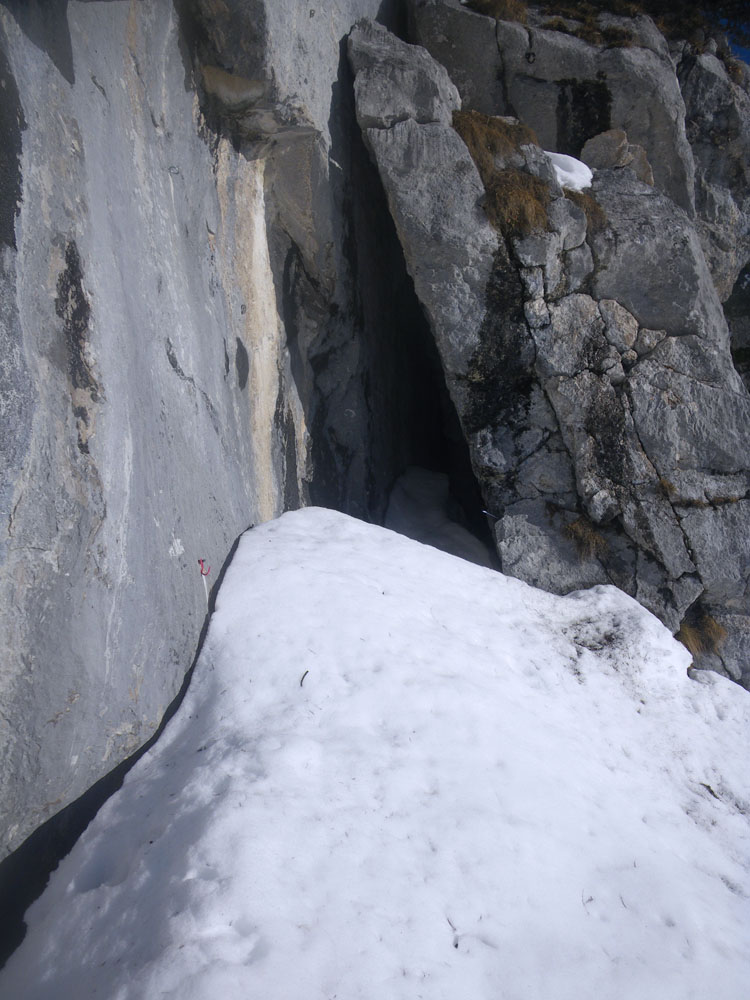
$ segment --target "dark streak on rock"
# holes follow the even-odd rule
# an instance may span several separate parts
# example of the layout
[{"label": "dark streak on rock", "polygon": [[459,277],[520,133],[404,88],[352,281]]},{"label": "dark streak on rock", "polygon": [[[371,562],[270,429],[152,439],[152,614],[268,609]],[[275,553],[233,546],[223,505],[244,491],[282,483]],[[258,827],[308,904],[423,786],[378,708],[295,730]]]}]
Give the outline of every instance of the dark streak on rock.
[{"label": "dark streak on rock", "polygon": [[15,219],[22,194],[22,177],[20,160],[22,147],[21,134],[26,127],[17,87],[4,53],[0,49],[0,135],[2,139],[0,146],[0,243],[16,249],[15,228]]},{"label": "dark streak on rock", "polygon": [[101,390],[86,357],[86,347],[91,310],[83,288],[81,262],[75,241],[71,240],[66,244],[65,257],[65,268],[58,277],[55,305],[56,314],[63,320],[65,337],[68,351],[68,371],[73,387],[88,392],[94,403],[100,399]]},{"label": "dark streak on rock", "polygon": [[247,384],[249,373],[249,360],[247,351],[239,336],[236,340],[235,364],[237,375],[238,383],[240,390],[244,390]]},{"label": "dark streak on rock", "polygon": [[285,510],[295,510],[300,508],[301,504],[298,481],[296,431],[291,412],[287,410],[284,426],[285,466],[284,504]]},{"label": "dark streak on rock", "polygon": [[466,388],[471,390],[464,414],[464,430],[470,434],[492,423],[511,420],[511,413],[527,403],[533,384],[533,366],[535,358],[535,349],[524,320],[522,311],[523,293],[518,272],[511,260],[505,244],[501,242],[496,253],[486,291],[487,311],[479,333],[481,345],[472,357],[466,377]]},{"label": "dark streak on rock", "polygon": [[558,81],[557,122],[557,152],[578,157],[585,142],[590,138],[611,128],[611,94],[605,80],[565,79]]},{"label": "dark streak on rock", "polygon": [[620,397],[602,380],[601,391],[597,392],[584,419],[584,429],[594,442],[596,467],[613,483],[624,487],[631,483],[633,475],[629,454],[625,413]]},{"label": "dark streak on rock", "polygon": [[171,341],[168,337],[166,340],[166,352],[169,363],[178,376],[183,380],[188,381],[192,384],[193,380],[187,376],[179,364]]},{"label": "dark streak on rock", "polygon": [[186,374],[179,363],[172,343],[170,338],[166,338],[165,345],[167,357],[170,365],[180,379],[190,384],[195,391],[199,393],[204,402],[205,406],[217,435],[221,436],[221,427],[217,412],[211,400],[205,391],[196,385],[195,381],[192,376]]}]

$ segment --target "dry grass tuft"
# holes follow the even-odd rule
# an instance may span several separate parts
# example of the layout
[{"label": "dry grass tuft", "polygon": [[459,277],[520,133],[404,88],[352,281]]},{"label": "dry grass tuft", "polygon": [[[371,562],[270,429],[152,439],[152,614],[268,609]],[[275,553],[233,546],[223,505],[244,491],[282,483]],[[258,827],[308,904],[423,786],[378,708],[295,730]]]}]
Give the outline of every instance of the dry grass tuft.
[{"label": "dry grass tuft", "polygon": [[743,64],[737,59],[732,57],[728,57],[723,60],[728,75],[731,81],[737,85],[742,86],[745,78]]},{"label": "dry grass tuft", "polygon": [[527,24],[527,5],[521,0],[471,0],[466,6],[478,13],[494,17],[500,20],[519,22],[523,24]]},{"label": "dry grass tuft", "polygon": [[581,192],[564,189],[563,194],[581,208],[585,213],[587,220],[587,231],[589,235],[600,233],[607,227],[608,220],[604,210],[590,192],[585,191]]},{"label": "dry grass tuft", "polygon": [[497,159],[505,160],[520,150],[521,145],[540,145],[536,135],[531,128],[511,119],[488,116],[476,111],[456,111],[453,115],[453,126],[468,147],[480,173],[483,183],[487,184],[498,169]]},{"label": "dry grass tuft", "polygon": [[658,480],[658,486],[661,494],[669,500],[673,499],[677,494],[677,490],[673,482],[664,476],[660,476]]},{"label": "dry grass tuft", "polygon": [[689,621],[687,617],[682,623],[676,637],[689,651],[694,656],[717,653],[727,636],[726,629],[711,615],[705,612],[691,616]]},{"label": "dry grass tuft", "polygon": [[698,27],[705,26],[706,21],[699,7],[692,3],[684,4],[674,4],[672,10],[664,0],[597,0],[537,0],[539,6],[554,16],[567,18],[578,21],[589,30],[599,30],[597,26],[597,16],[603,12],[632,18],[644,13],[650,14],[659,28],[669,37],[679,35],[683,38]]},{"label": "dry grass tuft", "polygon": [[497,230],[507,237],[525,235],[536,230],[546,230],[548,222],[547,208],[550,200],[549,186],[539,178],[520,170],[509,168],[498,168],[498,160],[501,164],[526,144],[540,145],[532,129],[516,121],[488,116],[475,111],[453,113],[453,126],[466,144],[475,162],[486,191],[485,209],[490,221]]},{"label": "dry grass tuft", "polygon": [[559,17],[555,17],[544,22],[542,26],[546,29],[569,34],[594,45],[610,48],[631,46],[634,42],[634,37],[629,31],[614,26],[610,27],[600,28],[595,20],[588,17],[583,20],[572,23]]},{"label": "dry grass tuft", "polygon": [[629,47],[633,45],[635,40],[633,34],[626,29],[613,26],[601,28],[602,44],[606,47],[610,48],[621,47]]},{"label": "dry grass tuft", "polygon": [[563,532],[574,544],[580,560],[603,557],[606,553],[608,548],[607,541],[587,518],[581,516],[566,526]]},{"label": "dry grass tuft", "polygon": [[486,187],[485,209],[492,225],[506,237],[518,237],[527,235],[532,232],[546,230],[548,223],[548,208],[550,197],[548,185],[539,178],[519,170],[507,169],[497,171]]}]

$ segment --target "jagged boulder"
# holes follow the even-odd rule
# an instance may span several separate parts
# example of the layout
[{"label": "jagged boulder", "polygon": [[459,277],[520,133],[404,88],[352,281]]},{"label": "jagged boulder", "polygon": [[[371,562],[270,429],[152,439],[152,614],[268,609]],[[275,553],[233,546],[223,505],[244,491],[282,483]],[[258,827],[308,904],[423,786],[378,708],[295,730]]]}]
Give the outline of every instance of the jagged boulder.
[{"label": "jagged boulder", "polygon": [[653,171],[643,147],[629,142],[624,129],[609,129],[586,141],[580,153],[582,161],[592,168],[602,169],[630,167],[638,179],[650,185],[654,184]]},{"label": "jagged boulder", "polygon": [[[361,118],[394,216],[415,287],[430,320],[487,507],[495,518],[497,547],[504,571],[558,592],[608,581],[631,593],[676,631],[685,619],[729,622],[731,642],[718,631],[694,652],[698,661],[747,680],[746,617],[750,400],[732,365],[728,329],[690,212],[663,191],[691,204],[671,182],[652,186],[621,166],[596,171],[591,192],[570,193],[542,178],[522,124],[463,113],[452,120],[473,154],[478,176],[455,146],[445,114],[428,126],[411,120],[373,134]],[[349,36],[350,59],[362,69],[367,32],[379,32],[379,52],[367,61],[368,80],[386,71],[388,44],[404,55],[403,43],[363,24]],[[485,188],[484,205],[498,236],[470,242],[472,283],[466,279],[467,250],[454,233],[470,229],[478,201],[478,179]],[[448,1],[414,7],[417,23],[445,26],[471,14]],[[412,189],[451,192],[454,203],[436,218],[432,199],[409,198]],[[572,60],[565,72],[575,70],[579,41],[564,36],[544,51],[552,79],[555,46],[561,44]],[[471,288],[471,308],[456,314],[449,282],[452,256],[459,298]],[[682,162],[684,149],[676,129],[670,163]],[[519,138],[516,152],[497,153],[512,133]],[[512,207],[525,199],[538,210],[519,214]],[[497,35],[526,29],[501,24]],[[664,51],[647,50],[648,56],[664,60]],[[430,143],[414,137],[429,129]],[[432,154],[450,148],[451,156]]]}]

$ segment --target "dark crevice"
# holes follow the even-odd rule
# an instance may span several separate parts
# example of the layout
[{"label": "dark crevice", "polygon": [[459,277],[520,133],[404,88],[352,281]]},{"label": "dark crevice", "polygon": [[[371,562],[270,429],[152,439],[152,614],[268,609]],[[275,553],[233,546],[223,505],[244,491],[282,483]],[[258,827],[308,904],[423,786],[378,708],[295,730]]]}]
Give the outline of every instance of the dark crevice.
[{"label": "dark crevice", "polygon": [[750,390],[750,263],[743,268],[738,277],[731,294],[724,305],[724,310],[731,336],[731,353],[735,368],[743,380],[746,387]]},{"label": "dark crevice", "polygon": [[246,387],[249,375],[249,359],[247,350],[239,337],[236,337],[236,344],[235,364],[239,389],[243,391]]},{"label": "dark crevice", "polygon": [[565,79],[558,81],[557,122],[557,152],[578,157],[586,140],[611,128],[611,94],[605,80],[590,80]]},{"label": "dark crevice", "polygon": [[[329,171],[332,198],[340,205],[341,228],[333,235],[341,252],[336,261],[334,291],[326,290],[331,276],[316,274],[303,249],[294,242],[282,215],[270,214],[271,252],[279,312],[283,319],[292,375],[311,435],[309,499],[313,504],[338,508],[352,515],[379,522],[383,519],[392,485],[411,464],[449,474],[452,492],[473,522],[486,531],[482,500],[471,469],[468,451],[446,384],[434,340],[413,287],[379,176],[364,144],[354,113],[353,84],[343,39],[338,78],[333,87]],[[291,468],[292,441],[286,436],[287,468]]]},{"label": "dark crevice", "polygon": [[464,421],[467,433],[474,433],[491,424],[503,423],[513,427],[521,410],[524,421],[530,395],[535,382],[534,365],[536,353],[533,341],[529,334],[523,312],[523,292],[517,267],[513,263],[506,243],[500,239],[486,291],[486,315],[479,332],[480,346],[470,361],[466,377],[467,386],[472,392],[465,408]]},{"label": "dark crevice", "polygon": [[481,495],[472,470],[468,448],[446,381],[433,335],[416,293],[377,172],[364,145],[359,130],[353,122],[352,159],[352,178],[354,190],[367,193],[353,204],[353,222],[350,255],[362,320],[363,346],[367,354],[368,408],[372,421],[388,434],[375,441],[376,452],[371,469],[392,470],[392,481],[380,485],[377,493],[389,492],[395,480],[410,465],[448,474],[452,496],[458,501],[472,529],[487,535]]},{"label": "dark crevice", "polygon": [[0,49],[0,92],[2,96],[0,103],[0,134],[3,138],[0,148],[0,243],[16,249],[15,220],[22,194],[21,154],[22,150],[22,133],[26,126],[17,86],[5,54]]},{"label": "dark crevice", "polygon": [[93,401],[98,401],[101,391],[87,359],[87,346],[91,309],[83,287],[83,278],[81,262],[77,246],[73,239],[66,243],[65,256],[65,267],[58,277],[56,290],[55,309],[57,316],[63,320],[63,330],[66,342],[68,361],[68,372],[73,388],[86,391]]}]

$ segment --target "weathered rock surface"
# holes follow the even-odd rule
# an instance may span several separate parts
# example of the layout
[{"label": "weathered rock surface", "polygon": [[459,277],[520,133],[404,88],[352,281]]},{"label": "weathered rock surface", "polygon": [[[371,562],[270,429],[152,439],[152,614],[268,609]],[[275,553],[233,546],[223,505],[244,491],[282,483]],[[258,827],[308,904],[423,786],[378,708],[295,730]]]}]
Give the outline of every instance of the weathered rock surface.
[{"label": "weathered rock surface", "polygon": [[746,265],[738,277],[731,295],[724,304],[725,313],[730,331],[732,356],[736,368],[748,388],[750,388],[750,265]]},{"label": "weathered rock surface", "polygon": [[[628,27],[634,42],[630,47],[599,48],[563,31],[545,29],[543,17],[529,27],[476,14],[455,0],[438,0],[430,3],[410,0],[415,38],[448,70],[464,101],[464,108],[473,107],[493,115],[514,115],[534,129],[543,148],[578,156],[587,140],[610,128],[624,129],[631,143],[642,146],[654,171],[654,184],[690,213],[694,205],[694,163],[685,131],[685,106],[666,44],[647,17],[637,18]],[[498,82],[490,91],[482,90],[481,81],[493,75]],[[476,67],[476,84],[467,81],[472,75],[472,67]]]},{"label": "weathered rock surface", "polygon": [[[185,91],[175,15],[162,4],[131,14],[124,5],[108,5],[105,17],[91,4],[67,12],[75,78],[69,81],[23,31],[23,20],[0,8],[2,36],[26,121],[18,162],[23,194],[15,227],[16,249],[7,246],[4,295],[10,306],[18,406],[7,414],[15,445],[3,512],[7,529],[2,545],[3,716],[1,797],[6,850],[143,742],[157,725],[193,656],[206,605],[196,559],[205,557],[216,575],[238,530],[282,510],[288,458],[276,406],[297,429],[299,467],[291,457],[289,472],[296,488],[305,468],[305,424],[277,326],[268,252],[256,232],[264,214],[263,163],[240,160],[224,140],[212,151],[201,138],[193,96]],[[264,328],[264,339],[256,345],[255,326]],[[235,249],[239,242],[249,251],[244,261]],[[205,184],[216,170],[217,186]]]},{"label": "weathered rock surface", "polygon": [[586,141],[580,153],[582,161],[592,168],[603,169],[630,167],[640,181],[652,185],[654,182],[653,171],[643,147],[629,142],[626,133],[623,129],[610,129]]},{"label": "weathered rock surface", "polygon": [[339,43],[362,15],[394,17],[398,4],[371,0],[336,0],[317,12],[297,1],[170,3],[31,4],[9,0],[0,7],[0,74],[4,153],[0,161],[0,387],[3,533],[0,545],[0,756],[1,856],[150,737],[191,663],[207,609],[197,559],[205,559],[214,582],[238,532],[313,497],[361,516],[381,516],[391,482],[414,456],[402,434],[422,400],[398,388],[399,380],[417,381],[413,332],[420,325],[387,212],[369,190],[372,171],[351,114],[350,86]]},{"label": "weathered rock surface", "polygon": [[628,171],[598,171],[592,189],[608,220],[606,230],[590,239],[597,267],[593,287],[596,298],[616,299],[634,315],[641,327],[670,330],[680,334],[695,334],[727,351],[728,336],[722,308],[693,223],[673,201],[653,188],[639,181]]},{"label": "weathered rock surface", "polygon": [[677,70],[686,109],[686,135],[691,145],[695,166],[695,194],[699,233],[711,272],[722,300],[729,296],[740,272],[750,257],[750,92],[729,77],[725,63],[710,53],[697,54],[686,48],[683,52]]},{"label": "weathered rock surface", "polygon": [[[732,628],[732,641],[695,652],[702,664],[748,679],[747,605],[750,463],[750,399],[731,361],[729,330],[691,213],[691,153],[684,141],[679,93],[665,46],[654,46],[607,64],[623,93],[644,86],[635,120],[656,102],[673,131],[642,142],[671,142],[670,163],[684,166],[649,185],[624,163],[632,151],[624,131],[604,137],[610,169],[597,169],[591,194],[573,202],[550,184],[546,228],[497,240],[470,241],[478,179],[456,149],[445,116],[427,127],[412,120],[367,134],[419,297],[429,317],[486,504],[496,519],[497,546],[504,570],[537,585],[560,592],[609,580],[632,594],[677,631],[688,612],[704,620],[713,613]],[[593,79],[603,53],[564,34],[497,23],[497,37],[502,66],[516,66],[506,79],[509,94],[524,51],[532,44],[537,57],[524,80]],[[476,16],[451,1],[411,5],[418,33],[451,71],[454,60],[466,58],[462,26],[470,24],[472,40]],[[466,272],[468,249],[474,283],[459,279],[459,298],[469,287],[471,307],[456,312],[447,274]],[[367,62],[368,80],[386,72],[387,44]],[[349,44],[357,65],[363,67],[363,25],[353,31]],[[434,214],[435,193],[443,190],[464,201]],[[465,99],[474,92],[465,62],[459,86]],[[664,97],[655,97],[655,77],[671,76]],[[527,157],[515,158],[514,169],[529,173]],[[504,171],[510,157],[494,165]]]},{"label": "weathered rock surface", "polygon": [[[412,119],[421,125],[436,122],[451,124],[452,111],[460,107],[460,98],[447,73],[431,59],[426,51],[403,43],[399,45],[379,26],[366,21],[355,30],[356,43],[348,42],[350,63],[355,76],[355,90],[358,120],[362,128],[386,129],[400,122]],[[371,72],[371,67],[383,67],[379,71]]]}]

